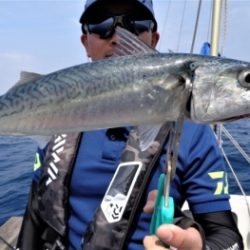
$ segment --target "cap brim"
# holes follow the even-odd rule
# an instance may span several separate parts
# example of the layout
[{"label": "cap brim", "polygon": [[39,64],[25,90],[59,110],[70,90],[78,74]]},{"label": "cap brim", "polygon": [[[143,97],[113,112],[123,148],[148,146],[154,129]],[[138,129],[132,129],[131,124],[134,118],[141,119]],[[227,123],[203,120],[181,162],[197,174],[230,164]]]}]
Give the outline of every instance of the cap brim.
[{"label": "cap brim", "polygon": [[85,10],[80,18],[80,23],[84,24],[85,23],[91,23],[98,22],[98,18],[109,17],[115,15],[124,15],[129,14],[136,17],[136,18],[140,18],[141,20],[150,19],[154,21],[156,27],[157,24],[153,14],[152,13],[148,8],[144,6],[141,2],[133,0],[109,0],[111,1],[103,0],[99,0],[97,1],[96,1],[88,7],[86,11]]}]

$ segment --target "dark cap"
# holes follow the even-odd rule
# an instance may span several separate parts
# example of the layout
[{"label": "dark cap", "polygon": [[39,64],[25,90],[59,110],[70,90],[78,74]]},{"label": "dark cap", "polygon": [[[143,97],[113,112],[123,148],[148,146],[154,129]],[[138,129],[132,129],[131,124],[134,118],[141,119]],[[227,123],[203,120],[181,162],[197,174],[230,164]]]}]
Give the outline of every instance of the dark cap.
[{"label": "dark cap", "polygon": [[154,23],[154,31],[158,30],[157,29],[157,23],[154,14],[153,5],[152,0],[87,0],[85,5],[85,9],[80,19],[80,23],[84,24],[91,22],[97,22],[99,18],[128,14],[142,20],[151,19]]}]

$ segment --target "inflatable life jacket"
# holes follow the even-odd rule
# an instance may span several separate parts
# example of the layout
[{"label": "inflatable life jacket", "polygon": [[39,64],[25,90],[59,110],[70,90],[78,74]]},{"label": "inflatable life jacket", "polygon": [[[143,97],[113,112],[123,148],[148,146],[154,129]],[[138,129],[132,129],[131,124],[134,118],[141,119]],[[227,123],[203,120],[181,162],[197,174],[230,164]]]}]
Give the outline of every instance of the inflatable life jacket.
[{"label": "inflatable life jacket", "polygon": [[[148,149],[142,152],[140,148],[137,129],[132,129],[120,162],[102,201],[92,221],[84,234],[81,249],[86,250],[99,250],[110,249],[114,250],[123,249],[124,244],[132,222],[135,215],[143,193],[146,188],[156,161],[158,158],[169,131],[170,127],[167,122],[161,128],[157,136]],[[43,166],[43,172],[37,188],[39,217],[51,228],[46,235],[50,235],[50,242],[46,242],[46,249],[58,249],[62,250],[66,248],[64,240],[67,236],[68,204],[69,197],[68,188],[72,170],[79,146],[81,134],[76,133],[53,136],[48,146],[48,148]],[[51,237],[51,229],[56,232],[55,237]]]}]

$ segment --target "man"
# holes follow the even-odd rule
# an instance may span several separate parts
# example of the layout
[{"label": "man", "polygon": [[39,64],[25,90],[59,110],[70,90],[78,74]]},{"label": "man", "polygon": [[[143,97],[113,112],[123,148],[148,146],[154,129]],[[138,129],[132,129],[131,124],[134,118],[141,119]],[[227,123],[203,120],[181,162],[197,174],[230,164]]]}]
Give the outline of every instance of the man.
[{"label": "man", "polygon": [[[95,215],[96,208],[98,208],[121,159],[132,132],[132,128],[116,128],[87,132],[82,135],[56,135],[44,150],[40,150],[36,163],[43,162],[42,167],[37,167],[28,206],[17,245],[21,250],[42,249],[116,249],[114,245],[120,236],[119,230],[108,230],[116,223],[95,223],[101,214]],[[208,126],[198,125],[187,122],[184,126],[181,138],[177,171],[171,187],[171,195],[175,198],[176,214],[180,218],[176,224],[164,226],[163,231],[159,229],[159,236],[165,236],[162,240],[180,249],[203,249],[206,243],[207,249],[229,249],[234,245],[242,249],[241,237],[230,212],[229,198],[226,188],[214,194],[218,183],[212,179],[209,174],[219,172],[224,174],[220,181],[226,186],[225,172],[222,158],[211,130]],[[116,31],[117,26],[127,29],[148,45],[155,48],[159,38],[151,0],[87,0],[85,8],[80,20],[83,33],[81,37],[81,41],[85,48],[88,56],[94,61],[114,56],[120,41]],[[143,239],[149,232],[150,216],[142,211],[146,199],[141,199],[135,213],[132,223],[128,231],[123,225],[118,225],[123,231],[125,239],[122,249],[143,249]],[[159,176],[165,170],[166,154],[163,148],[159,157],[154,165],[154,169],[145,192],[156,189]],[[183,203],[186,198],[188,201],[196,222],[185,217],[178,209]],[[146,248],[153,249],[160,247],[156,237],[146,237],[144,243]],[[111,240],[105,246],[97,247],[107,240],[100,232],[111,234]],[[66,153],[61,154],[54,150],[62,144]],[[152,203],[145,206],[145,212],[152,212]],[[57,164],[58,173],[52,173],[53,164]],[[91,246],[87,245],[96,234],[95,242]]]}]

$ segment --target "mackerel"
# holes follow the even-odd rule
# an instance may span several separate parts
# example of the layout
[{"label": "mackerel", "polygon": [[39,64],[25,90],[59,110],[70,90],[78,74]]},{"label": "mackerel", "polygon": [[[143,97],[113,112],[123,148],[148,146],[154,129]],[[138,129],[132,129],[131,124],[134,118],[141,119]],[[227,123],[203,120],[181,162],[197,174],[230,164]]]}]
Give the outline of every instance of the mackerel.
[{"label": "mackerel", "polygon": [[35,79],[15,86],[4,95],[0,97],[0,134],[51,135],[57,133],[73,132],[132,125],[151,124],[158,124],[168,121],[177,121],[181,115],[196,122],[207,123],[238,119],[250,116],[250,63],[230,59],[190,54],[158,53],[152,50],[145,53],[139,53],[87,63],[71,67],[46,75],[40,76]]}]

